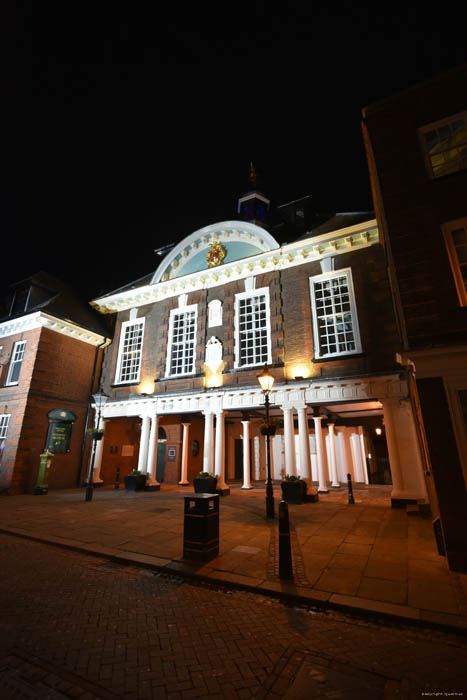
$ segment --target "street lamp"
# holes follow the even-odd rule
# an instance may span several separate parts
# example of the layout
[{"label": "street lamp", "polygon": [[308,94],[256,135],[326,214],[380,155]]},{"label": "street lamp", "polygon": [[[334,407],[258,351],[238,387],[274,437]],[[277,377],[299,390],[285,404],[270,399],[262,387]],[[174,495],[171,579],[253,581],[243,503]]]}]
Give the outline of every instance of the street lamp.
[{"label": "street lamp", "polygon": [[97,408],[97,416],[96,429],[91,431],[92,446],[91,463],[88,481],[86,487],[85,501],[91,501],[93,496],[93,474],[97,440],[102,439],[103,433],[99,431],[101,412],[109,397],[101,391],[93,395],[93,400]]},{"label": "street lamp", "polygon": [[266,491],[266,514],[267,518],[274,518],[274,499],[272,482],[271,477],[270,441],[269,414],[269,393],[271,390],[275,380],[274,376],[269,371],[266,364],[263,372],[257,376],[258,381],[265,396],[266,424],[267,424],[266,435],[267,474]]}]

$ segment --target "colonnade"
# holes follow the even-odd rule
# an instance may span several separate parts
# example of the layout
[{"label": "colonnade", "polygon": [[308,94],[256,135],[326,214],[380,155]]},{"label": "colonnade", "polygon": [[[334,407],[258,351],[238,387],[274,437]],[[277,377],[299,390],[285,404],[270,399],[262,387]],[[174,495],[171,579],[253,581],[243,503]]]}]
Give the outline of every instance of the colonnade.
[{"label": "colonnade", "polygon": [[[296,407],[282,406],[283,416],[284,466],[286,474],[299,475],[311,485],[312,479],[310,444],[308,425],[307,405],[300,405]],[[213,474],[218,478],[218,488],[223,490],[228,488],[225,481],[225,411],[219,410],[215,412],[205,411],[203,463],[203,471]],[[137,470],[147,474],[146,485],[151,486],[159,486],[156,477],[159,415],[147,413],[141,416],[141,434]],[[318,482],[318,491],[324,493],[328,491],[326,469],[324,457],[325,451],[321,422],[323,416],[313,416],[316,445],[316,458]],[[243,456],[243,489],[252,489],[250,459],[250,420],[242,420]],[[189,430],[191,423],[183,422],[181,462],[179,485],[188,485]],[[334,425],[329,422],[330,460],[329,479],[333,488],[340,487],[338,476]],[[93,484],[103,483],[100,477],[104,440],[97,441],[93,475]],[[253,447],[254,480],[260,480],[260,438],[255,435]],[[294,410],[298,413],[298,453],[300,469],[297,465],[294,420]],[[358,478],[362,471],[360,466],[361,462],[355,454],[353,446],[354,475]],[[105,422],[101,419],[96,428],[104,428]],[[360,437],[363,447],[363,433]]]},{"label": "colonnade", "polygon": [[[336,430],[333,422],[328,421],[327,450],[322,427],[323,416],[312,415],[314,427],[314,451],[310,447],[310,438],[308,426],[308,405],[304,404],[281,406],[283,417],[283,458],[280,469],[291,475],[299,475],[311,485],[312,478],[318,481],[318,491],[325,494],[329,488],[338,488],[348,472],[353,473],[354,481],[368,483],[365,440],[362,425],[352,429],[346,427]],[[385,426],[393,486],[392,499],[426,498],[422,462],[417,443],[415,425],[409,401],[397,398],[382,399]],[[202,411],[205,418],[204,430],[203,470],[217,476],[219,489],[226,490],[225,439],[225,410]],[[159,485],[156,478],[159,416],[149,410],[141,416],[141,435],[137,469],[147,475],[147,485],[155,487]],[[250,420],[242,420],[243,454],[243,489],[252,489],[250,462]],[[179,485],[188,485],[189,432],[191,423],[183,422],[182,446]],[[259,480],[261,475],[261,438],[255,434],[253,438],[253,468],[254,480]],[[93,477],[94,484],[103,483],[100,475],[104,441],[96,441]],[[295,436],[294,419],[295,412],[298,420],[298,434]],[[98,425],[96,417],[96,428],[105,428],[105,421],[101,418]]]}]

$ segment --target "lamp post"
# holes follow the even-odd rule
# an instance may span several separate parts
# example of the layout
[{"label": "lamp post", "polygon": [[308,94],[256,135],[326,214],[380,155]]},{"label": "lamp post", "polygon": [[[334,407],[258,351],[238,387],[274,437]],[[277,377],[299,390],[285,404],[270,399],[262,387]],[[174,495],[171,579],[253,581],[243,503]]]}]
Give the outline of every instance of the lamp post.
[{"label": "lamp post", "polygon": [[269,416],[269,408],[270,404],[269,399],[269,395],[275,380],[274,376],[269,371],[266,364],[263,371],[257,378],[265,397],[266,422],[267,426],[266,433],[266,446],[267,468],[266,497],[266,514],[267,518],[274,518],[274,499],[272,482],[271,477],[270,441]]},{"label": "lamp post", "polygon": [[109,397],[100,390],[100,391],[92,396],[97,409],[97,429],[91,432],[92,446],[91,463],[88,481],[86,485],[85,501],[91,501],[93,497],[93,475],[97,440],[102,439],[103,434],[98,432],[102,410]]}]

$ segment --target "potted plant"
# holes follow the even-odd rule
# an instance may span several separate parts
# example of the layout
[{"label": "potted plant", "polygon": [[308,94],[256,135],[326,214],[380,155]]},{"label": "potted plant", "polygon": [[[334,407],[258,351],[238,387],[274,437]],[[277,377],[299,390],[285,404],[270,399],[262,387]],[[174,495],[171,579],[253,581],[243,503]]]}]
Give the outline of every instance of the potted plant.
[{"label": "potted plant", "polygon": [[260,419],[259,424],[259,429],[262,435],[267,435],[274,436],[278,428],[283,427],[283,422],[281,418],[271,417],[267,419]]},{"label": "potted plant", "polygon": [[286,474],[281,484],[282,496],[285,501],[290,504],[300,504],[304,502],[307,494],[307,486],[306,482],[302,480],[300,476],[288,475]]},{"label": "potted plant", "polygon": [[129,491],[133,491],[144,490],[145,485],[147,477],[147,474],[141,472],[135,469],[129,474],[130,475],[125,476],[125,489]]},{"label": "potted plant", "polygon": [[194,489],[195,493],[216,493],[217,478],[213,476],[207,472],[200,472],[193,480]]},{"label": "potted plant", "polygon": [[104,429],[102,428],[97,429],[95,428],[91,428],[87,430],[87,432],[90,436],[92,440],[101,440],[103,437],[104,433]]}]

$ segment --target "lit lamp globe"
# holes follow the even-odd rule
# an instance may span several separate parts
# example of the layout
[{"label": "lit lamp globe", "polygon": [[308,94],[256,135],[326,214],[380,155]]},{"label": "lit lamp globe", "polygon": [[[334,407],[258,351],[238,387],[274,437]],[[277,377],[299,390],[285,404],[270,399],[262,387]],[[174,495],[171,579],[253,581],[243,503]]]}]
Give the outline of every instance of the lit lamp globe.
[{"label": "lit lamp globe", "polygon": [[261,374],[257,376],[257,378],[260,384],[262,391],[266,393],[266,394],[270,392],[273,386],[275,379],[273,375],[269,371],[268,367],[266,366]]}]

